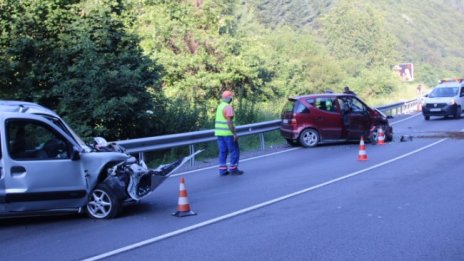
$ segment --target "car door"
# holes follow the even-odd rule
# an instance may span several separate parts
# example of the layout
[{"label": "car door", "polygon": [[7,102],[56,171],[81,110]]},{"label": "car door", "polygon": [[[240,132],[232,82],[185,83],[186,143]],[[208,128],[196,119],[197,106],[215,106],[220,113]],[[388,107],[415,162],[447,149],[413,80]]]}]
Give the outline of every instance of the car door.
[{"label": "car door", "polygon": [[5,198],[5,178],[3,164],[3,149],[1,145],[3,144],[3,133],[5,132],[0,131],[0,213],[4,212],[6,211]]},{"label": "car door", "polygon": [[460,86],[459,96],[458,99],[459,99],[458,103],[461,107],[461,110],[464,110],[464,85],[462,86]]},{"label": "car door", "polygon": [[349,124],[347,127],[347,139],[353,139],[358,140],[362,135],[366,140],[371,124],[371,120],[368,109],[358,98],[354,97],[345,97],[345,99],[349,109]]},{"label": "car door", "polygon": [[2,144],[3,152],[3,164],[6,207],[8,211],[27,211],[75,208],[84,205],[87,199],[85,176],[79,159],[72,159],[74,145],[63,131],[51,125],[41,117],[27,114],[27,118],[9,118],[2,121],[4,131],[5,129],[6,144]]},{"label": "car door", "polygon": [[317,108],[317,113],[313,116],[314,120],[314,124],[319,131],[322,139],[340,139],[342,134],[342,116],[337,105],[336,98],[334,97],[316,97],[314,106]]}]

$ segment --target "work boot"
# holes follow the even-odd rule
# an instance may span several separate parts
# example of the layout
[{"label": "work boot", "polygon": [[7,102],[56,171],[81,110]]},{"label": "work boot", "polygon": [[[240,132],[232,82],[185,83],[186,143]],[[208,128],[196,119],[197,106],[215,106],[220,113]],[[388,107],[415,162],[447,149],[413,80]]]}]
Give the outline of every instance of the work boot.
[{"label": "work boot", "polygon": [[230,173],[232,175],[240,175],[244,174],[244,171],[237,169],[235,170],[231,170]]}]

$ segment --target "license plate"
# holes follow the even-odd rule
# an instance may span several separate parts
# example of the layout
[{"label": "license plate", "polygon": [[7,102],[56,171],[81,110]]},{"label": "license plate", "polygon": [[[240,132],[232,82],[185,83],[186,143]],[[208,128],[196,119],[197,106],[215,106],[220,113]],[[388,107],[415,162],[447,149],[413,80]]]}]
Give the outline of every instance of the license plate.
[{"label": "license plate", "polygon": [[431,108],[430,111],[437,112],[437,111],[441,111],[441,109],[439,108]]},{"label": "license plate", "polygon": [[285,124],[288,124],[288,119],[283,119],[283,121],[281,121]]}]

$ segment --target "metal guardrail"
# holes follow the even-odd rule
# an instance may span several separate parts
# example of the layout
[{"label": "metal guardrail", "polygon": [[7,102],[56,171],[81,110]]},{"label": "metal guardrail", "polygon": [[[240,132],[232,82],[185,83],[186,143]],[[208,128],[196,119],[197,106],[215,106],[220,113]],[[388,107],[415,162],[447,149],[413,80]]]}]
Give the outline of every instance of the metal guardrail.
[{"label": "metal guardrail", "polygon": [[417,110],[418,107],[420,102],[418,99],[414,99],[406,101],[405,101],[392,104],[383,106],[377,107],[376,108],[381,111],[388,115],[392,116],[411,112]]},{"label": "metal guardrail", "polygon": [[[143,159],[144,157],[144,152],[160,150],[184,146],[188,146],[191,154],[195,151],[194,145],[200,143],[215,141],[214,130],[210,129],[211,130],[206,130],[182,133],[143,138],[116,141],[117,144],[123,146],[127,152],[132,154],[139,153],[139,157]],[[260,140],[261,150],[265,149],[264,133],[277,130],[280,126],[281,120],[274,120],[238,126],[236,128],[238,136],[254,135],[256,134],[260,135]],[[400,102],[384,106],[375,107],[387,115],[392,116],[413,111],[416,110],[419,101],[415,99],[407,101]],[[193,166],[196,158],[192,158],[191,165]]]}]

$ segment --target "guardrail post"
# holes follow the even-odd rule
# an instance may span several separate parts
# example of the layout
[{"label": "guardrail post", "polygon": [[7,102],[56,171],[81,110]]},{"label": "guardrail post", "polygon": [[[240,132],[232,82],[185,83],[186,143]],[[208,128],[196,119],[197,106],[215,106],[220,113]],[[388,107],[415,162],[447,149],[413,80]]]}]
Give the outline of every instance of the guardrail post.
[{"label": "guardrail post", "polygon": [[144,152],[139,152],[138,155],[139,161],[144,161]]},{"label": "guardrail post", "polygon": [[259,136],[260,138],[261,150],[265,150],[265,146],[264,133],[260,133]]},{"label": "guardrail post", "polygon": [[[192,144],[190,145],[189,146],[189,152],[191,156],[195,151],[194,146],[193,144]],[[195,156],[193,156],[190,160],[190,164],[192,167],[195,166]]]}]

